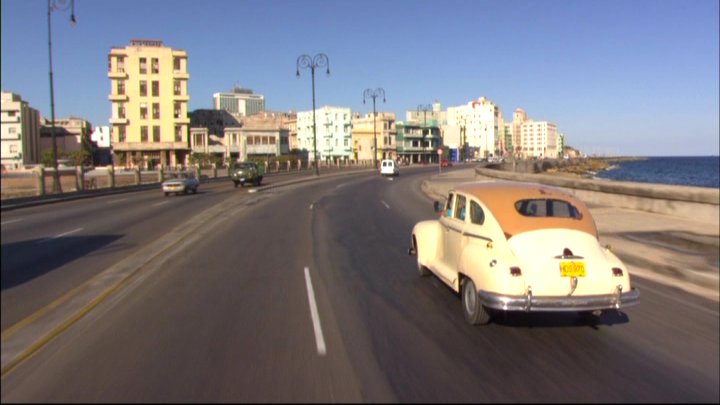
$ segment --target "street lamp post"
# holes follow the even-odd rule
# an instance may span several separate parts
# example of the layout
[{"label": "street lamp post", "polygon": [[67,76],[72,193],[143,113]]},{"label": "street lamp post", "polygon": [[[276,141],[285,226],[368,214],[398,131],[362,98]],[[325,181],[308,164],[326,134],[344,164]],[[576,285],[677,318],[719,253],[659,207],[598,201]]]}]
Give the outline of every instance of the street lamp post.
[{"label": "street lamp post", "polygon": [[54,170],[53,177],[53,192],[58,193],[62,192],[59,175],[58,166],[57,148],[55,124],[54,95],[54,88],[52,66],[52,53],[51,30],[51,13],[54,11],[62,11],[71,8],[71,15],[70,20],[71,26],[75,26],[76,20],[74,14],[74,0],[48,0],[48,7],[47,11],[48,19],[48,42],[49,64],[50,101],[51,113],[51,132]]},{"label": "street lamp post", "polygon": [[367,98],[372,98],[373,102],[373,160],[373,167],[377,169],[377,147],[376,124],[376,98],[382,95],[383,99],[383,102],[386,102],[384,89],[380,88],[374,90],[367,88],[369,89],[364,90],[363,97],[363,103],[364,105]]},{"label": "street lamp post", "polygon": [[312,95],[313,117],[313,149],[315,165],[316,176],[319,176],[319,169],[317,147],[315,105],[315,68],[320,67],[327,67],[326,73],[329,77],[330,72],[329,69],[329,60],[326,54],[320,53],[312,57],[305,54],[299,56],[297,60],[296,69],[296,77],[300,76],[299,68],[308,68],[311,70],[312,84]]},{"label": "street lamp post", "polygon": [[[423,127],[427,126],[426,119],[426,113],[431,110],[432,106],[428,104],[429,105],[419,105],[417,109],[418,114],[421,110],[423,113]],[[424,147],[424,155],[428,155],[426,147],[430,145],[423,145]],[[428,143],[432,142],[429,139]],[[428,158],[429,160],[429,156],[427,156]],[[425,128],[422,130],[424,131]],[[423,137],[424,139],[424,134]]]}]

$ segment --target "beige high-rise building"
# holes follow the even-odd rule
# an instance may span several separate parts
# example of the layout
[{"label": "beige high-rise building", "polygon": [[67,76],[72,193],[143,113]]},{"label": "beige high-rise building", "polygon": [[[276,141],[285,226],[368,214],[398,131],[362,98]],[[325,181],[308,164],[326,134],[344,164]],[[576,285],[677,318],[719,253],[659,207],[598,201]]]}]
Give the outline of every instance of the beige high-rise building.
[{"label": "beige high-rise building", "polygon": [[113,151],[116,157],[115,165],[128,166],[154,167],[158,165],[171,166],[187,164],[190,152],[189,139],[189,129],[190,119],[187,112],[189,98],[188,87],[187,53],[183,50],[174,49],[164,46],[161,40],[132,39],[125,48],[113,47],[108,56],[109,69],[108,76],[111,82],[111,92],[109,97],[112,107],[112,114],[110,119]]},{"label": "beige high-rise building", "polygon": [[352,143],[353,147],[351,159],[358,161],[372,161],[374,148],[377,143],[377,148],[375,156],[375,160],[390,159],[397,159],[397,153],[395,115],[394,113],[380,112],[374,117],[372,111],[364,116],[357,114],[352,118]]},{"label": "beige high-rise building", "polygon": [[1,140],[0,144],[1,148],[0,154],[2,170],[17,169],[22,168],[26,165],[39,163],[40,157],[40,122],[38,110],[30,107],[28,102],[23,100],[19,94],[2,91],[0,101],[1,110],[0,118]]}]

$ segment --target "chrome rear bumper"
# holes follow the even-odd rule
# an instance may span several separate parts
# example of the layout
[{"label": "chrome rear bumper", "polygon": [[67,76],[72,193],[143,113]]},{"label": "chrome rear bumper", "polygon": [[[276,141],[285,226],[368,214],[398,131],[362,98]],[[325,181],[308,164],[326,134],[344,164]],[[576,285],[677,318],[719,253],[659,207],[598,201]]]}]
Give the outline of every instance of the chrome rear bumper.
[{"label": "chrome rear bumper", "polygon": [[614,293],[605,295],[534,297],[530,288],[526,296],[512,296],[480,291],[478,297],[484,306],[498,310],[515,311],[550,311],[550,312],[599,310],[604,309],[618,309],[634,305],[639,302],[640,291],[634,287],[628,292],[622,292],[622,288],[619,284]]}]

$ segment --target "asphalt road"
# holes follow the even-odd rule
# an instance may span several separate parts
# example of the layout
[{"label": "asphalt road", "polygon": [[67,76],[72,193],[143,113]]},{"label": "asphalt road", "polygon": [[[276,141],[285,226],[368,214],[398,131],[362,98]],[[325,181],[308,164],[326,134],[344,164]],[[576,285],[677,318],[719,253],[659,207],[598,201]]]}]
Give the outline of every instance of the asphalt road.
[{"label": "asphalt road", "polygon": [[572,314],[511,314],[487,326],[471,327],[464,322],[458,297],[435,278],[419,278],[415,269],[415,258],[407,255],[411,227],[419,220],[435,217],[430,200],[420,191],[420,183],[437,168],[409,169],[393,180],[365,173],[251,193],[222,183],[207,185],[198,196],[161,197],[160,192],[140,192],[124,201],[118,196],[17,210],[2,215],[2,329],[7,328],[113,264],[140,254],[143,247],[203,212],[210,212],[201,226],[146,264],[131,280],[2,378],[2,402],[683,402],[719,402],[720,358],[718,303],[641,278],[633,278],[643,294],[639,305],[590,323]]}]

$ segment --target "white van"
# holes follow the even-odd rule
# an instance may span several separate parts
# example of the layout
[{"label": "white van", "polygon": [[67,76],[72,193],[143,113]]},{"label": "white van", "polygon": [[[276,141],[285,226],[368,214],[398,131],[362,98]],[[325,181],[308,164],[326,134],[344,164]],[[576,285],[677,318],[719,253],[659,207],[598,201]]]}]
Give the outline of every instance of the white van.
[{"label": "white van", "polygon": [[384,176],[399,176],[399,168],[397,164],[394,160],[389,159],[381,160],[380,170],[380,174]]}]

